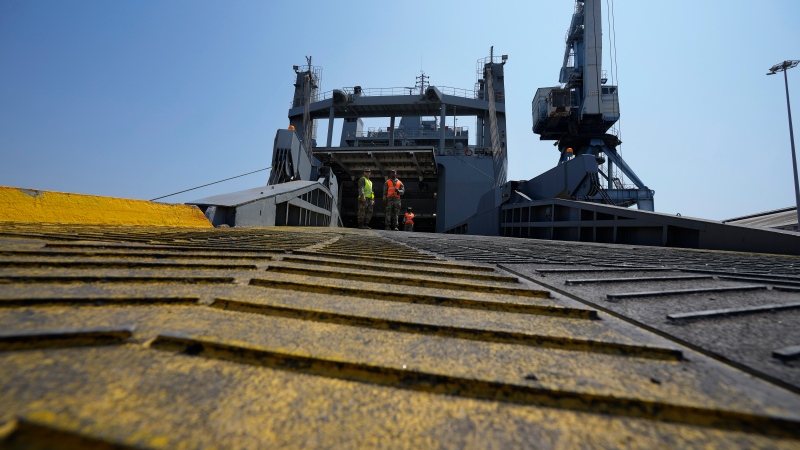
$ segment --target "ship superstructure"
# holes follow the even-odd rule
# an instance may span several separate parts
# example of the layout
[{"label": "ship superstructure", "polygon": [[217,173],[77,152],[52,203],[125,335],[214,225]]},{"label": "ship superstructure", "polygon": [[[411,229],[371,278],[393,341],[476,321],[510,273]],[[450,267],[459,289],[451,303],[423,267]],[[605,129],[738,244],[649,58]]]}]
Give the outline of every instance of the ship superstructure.
[{"label": "ship superstructure", "polygon": [[[357,181],[365,168],[370,168],[378,192],[375,208],[375,221],[383,221],[382,180],[387,178],[389,170],[396,170],[406,187],[403,206],[412,206],[417,216],[417,231],[443,231],[449,226],[464,220],[474,213],[479,199],[485,192],[506,182],[507,164],[504,70],[507,57],[491,55],[478,61],[477,80],[472,90],[431,85],[428,76],[423,73],[418,77],[414,87],[380,88],[364,88],[360,86],[338,89],[319,94],[312,88],[317,85],[319,71],[309,65],[298,72],[293,104],[289,112],[289,123],[298,136],[308,136],[303,147],[311,148],[314,164],[329,168],[339,181],[339,191],[334,193],[344,226],[355,224]],[[320,120],[328,120],[326,144],[320,146],[315,134],[316,124]],[[386,119],[386,126],[365,128],[364,119]],[[341,135],[338,146],[333,146],[333,131],[337,121],[341,122]],[[475,134],[471,137],[469,125],[456,126],[457,123],[475,123]],[[285,172],[284,168],[273,166],[273,175]],[[453,125],[445,125],[451,117]]]}]

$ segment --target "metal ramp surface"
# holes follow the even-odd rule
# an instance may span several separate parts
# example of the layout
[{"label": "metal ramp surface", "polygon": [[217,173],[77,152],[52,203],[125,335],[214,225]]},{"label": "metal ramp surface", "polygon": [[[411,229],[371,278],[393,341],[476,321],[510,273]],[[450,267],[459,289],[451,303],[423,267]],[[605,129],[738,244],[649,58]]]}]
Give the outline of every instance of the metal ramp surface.
[{"label": "metal ramp surface", "polygon": [[408,245],[422,247],[441,256],[460,260],[496,265],[554,291],[559,292],[588,305],[660,334],[792,391],[800,394],[800,298],[800,257],[779,255],[564,242],[527,239],[392,234],[392,238]]},{"label": "metal ramp surface", "polygon": [[634,447],[797,448],[800,435],[800,398],[795,394],[538,284],[489,264],[455,261],[446,253],[486,239],[486,251],[510,251],[502,237],[494,248],[488,238],[372,232],[327,228],[184,229],[161,227],[67,226],[0,222],[0,423],[0,448],[162,448],[377,447],[385,448]]}]

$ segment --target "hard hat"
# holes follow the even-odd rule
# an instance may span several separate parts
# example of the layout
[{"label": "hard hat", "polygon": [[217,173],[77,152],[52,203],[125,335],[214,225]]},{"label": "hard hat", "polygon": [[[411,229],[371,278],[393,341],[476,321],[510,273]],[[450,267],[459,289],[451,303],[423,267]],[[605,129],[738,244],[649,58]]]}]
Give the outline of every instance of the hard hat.
[{"label": "hard hat", "polygon": [[396,173],[397,171],[393,169],[391,171],[390,169],[390,173]]},{"label": "hard hat", "polygon": [[413,209],[411,207],[407,207],[407,210],[410,211]]},{"label": "hard hat", "polygon": [[370,168],[366,168],[365,167],[364,172],[371,172],[371,169]]},{"label": "hard hat", "polygon": [[291,124],[288,128],[288,130],[295,130],[295,127],[292,125]]}]

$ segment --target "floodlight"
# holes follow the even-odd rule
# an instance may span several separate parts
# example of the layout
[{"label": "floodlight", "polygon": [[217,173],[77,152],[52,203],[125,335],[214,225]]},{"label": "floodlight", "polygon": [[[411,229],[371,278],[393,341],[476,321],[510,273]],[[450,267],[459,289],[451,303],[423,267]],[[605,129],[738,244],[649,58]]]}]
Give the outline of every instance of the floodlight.
[{"label": "floodlight", "polygon": [[798,174],[796,154],[794,141],[791,111],[788,86],[788,78],[787,73],[788,69],[793,68],[800,64],[800,60],[787,60],[775,65],[768,69],[771,71],[766,75],[773,75],[779,72],[783,72],[784,74],[788,116],[793,168],[795,193],[797,210],[798,230],[800,232],[800,181],[798,178]]}]

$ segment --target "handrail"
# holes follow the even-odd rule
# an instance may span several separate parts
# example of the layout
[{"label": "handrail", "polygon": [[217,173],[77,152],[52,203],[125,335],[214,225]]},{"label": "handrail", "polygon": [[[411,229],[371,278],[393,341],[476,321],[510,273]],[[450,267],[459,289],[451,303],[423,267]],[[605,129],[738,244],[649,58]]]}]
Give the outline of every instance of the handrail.
[{"label": "handrail", "polygon": [[[418,88],[412,87],[390,87],[386,88],[362,88],[358,96],[368,96],[372,97],[383,96],[398,96],[407,95],[411,96],[420,95]],[[478,97],[475,89],[468,89],[445,86],[436,86],[437,89],[444,94],[459,97],[473,99]],[[318,93],[316,102],[332,98],[334,90]],[[349,88],[336,89],[349,95],[353,95],[353,89]]]},{"label": "handrail", "polygon": [[[440,134],[440,128],[434,129],[418,129],[414,130],[401,128],[395,128],[395,139],[422,137],[438,137]],[[348,137],[388,137],[390,130],[389,128],[379,127],[371,127],[366,131],[362,131],[359,133],[348,133]],[[457,136],[468,135],[469,127],[465,126],[451,127],[453,126],[446,126],[446,130],[448,133],[453,132]]]},{"label": "handrail", "polygon": [[[395,131],[397,134],[402,133],[408,135],[413,132],[418,131],[429,131],[438,133],[441,127],[435,129],[426,129],[422,128],[414,129],[407,129],[401,126],[399,127],[395,127]],[[457,134],[458,133],[462,133],[469,130],[469,126],[461,126],[453,127],[449,125],[445,125],[446,131],[451,131],[455,130]],[[391,131],[391,127],[369,127],[367,131],[382,133]]]}]

